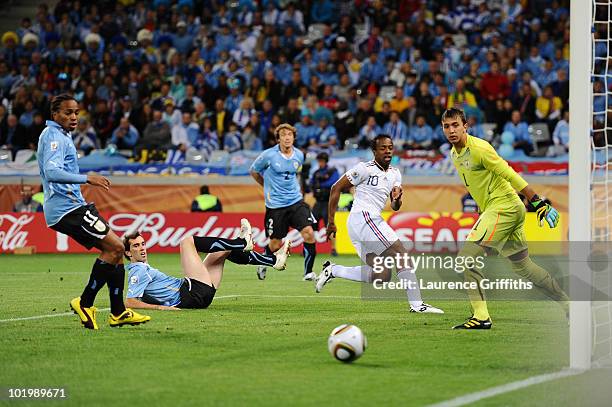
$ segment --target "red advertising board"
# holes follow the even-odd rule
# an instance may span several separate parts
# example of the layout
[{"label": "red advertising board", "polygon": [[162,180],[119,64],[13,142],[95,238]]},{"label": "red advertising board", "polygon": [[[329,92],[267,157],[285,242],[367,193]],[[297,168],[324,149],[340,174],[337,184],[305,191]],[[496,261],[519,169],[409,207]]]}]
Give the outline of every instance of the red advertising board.
[{"label": "red advertising board", "polygon": [[[129,231],[139,230],[147,241],[147,246],[151,252],[177,252],[182,238],[193,235],[217,236],[227,238],[236,238],[239,234],[240,218],[247,218],[253,227],[253,235],[256,246],[263,249],[268,242],[263,227],[263,214],[256,213],[108,213],[101,213],[108,221],[112,229],[120,236]],[[46,227],[43,213],[0,213],[0,253],[6,253],[25,246],[35,246],[38,253],[82,253],[87,251],[73,240],[62,234],[56,232]],[[323,230],[315,232],[318,251],[324,253],[331,251]],[[289,234],[294,252],[302,252],[302,238],[298,231],[292,230]]]}]

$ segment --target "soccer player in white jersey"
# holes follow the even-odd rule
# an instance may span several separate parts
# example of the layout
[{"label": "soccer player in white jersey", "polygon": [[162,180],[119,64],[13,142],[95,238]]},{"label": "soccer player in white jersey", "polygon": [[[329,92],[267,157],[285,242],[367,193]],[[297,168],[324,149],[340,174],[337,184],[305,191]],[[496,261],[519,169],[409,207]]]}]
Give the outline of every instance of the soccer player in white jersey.
[{"label": "soccer player in white jersey", "polygon": [[[393,155],[393,142],[389,135],[378,135],[371,141],[374,160],[359,164],[345,173],[332,187],[329,202],[327,231],[328,237],[334,235],[337,230],[334,219],[341,191],[353,186],[355,187],[355,194],[352,208],[347,221],[349,235],[352,243],[363,262],[363,266],[347,267],[335,264],[328,261],[323,264],[323,269],[316,280],[315,292],[320,292],[325,285],[336,277],[361,282],[371,282],[376,279],[390,281],[391,269],[380,273],[374,273],[372,267],[375,256],[394,257],[398,254],[407,253],[405,248],[394,231],[381,216],[388,197],[391,199],[391,207],[395,212],[401,207],[402,187],[399,169],[389,166]],[[443,313],[443,311],[422,301],[414,270],[410,268],[397,269],[398,278],[409,287],[415,287],[406,290],[411,312],[426,313]]]}]

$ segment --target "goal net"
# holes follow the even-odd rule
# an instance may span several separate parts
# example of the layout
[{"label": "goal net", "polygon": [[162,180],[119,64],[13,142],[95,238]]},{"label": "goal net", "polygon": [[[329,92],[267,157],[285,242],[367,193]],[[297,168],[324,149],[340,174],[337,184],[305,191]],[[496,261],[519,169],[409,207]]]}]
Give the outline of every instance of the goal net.
[{"label": "goal net", "polygon": [[[589,8],[587,2],[572,0],[572,11],[578,14],[571,22],[572,35],[570,45],[573,50],[570,60],[570,69],[575,71],[573,78],[576,82],[570,90],[570,120],[576,120],[573,135],[578,154],[570,154],[570,219],[570,244],[589,247],[582,252],[588,252],[587,268],[582,261],[576,263],[585,270],[578,270],[576,274],[583,277],[572,281],[586,282],[590,292],[589,298],[572,297],[575,304],[570,326],[571,367],[595,367],[612,366],[612,272],[612,207],[612,175],[609,170],[612,163],[612,109],[608,112],[612,97],[612,5],[609,0],[592,0]],[[580,192],[590,197],[590,205],[585,201],[584,209],[580,209]],[[589,66],[580,62],[580,53],[585,51],[590,54],[583,60],[590,61]],[[588,77],[580,75],[583,69],[588,69]],[[571,110],[583,101],[587,103],[573,111]],[[589,153],[585,160],[581,161],[583,151]],[[582,27],[581,21],[588,22],[588,27]],[[581,221],[586,227],[577,226]],[[590,134],[590,144],[586,141]],[[590,131],[585,133],[586,125]],[[572,233],[572,227],[577,229]]]}]

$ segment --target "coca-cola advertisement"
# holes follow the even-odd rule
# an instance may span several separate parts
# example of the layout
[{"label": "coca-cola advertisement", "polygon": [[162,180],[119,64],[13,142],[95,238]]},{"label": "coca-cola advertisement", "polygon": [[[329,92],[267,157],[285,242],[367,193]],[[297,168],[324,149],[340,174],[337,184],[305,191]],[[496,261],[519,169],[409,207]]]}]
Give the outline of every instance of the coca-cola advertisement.
[{"label": "coca-cola advertisement", "polygon": [[[112,213],[103,213],[102,216],[107,219],[112,229],[120,236],[126,233],[137,230],[141,232],[147,241],[147,246],[150,252],[178,252],[180,241],[186,236],[211,236],[227,238],[235,238],[239,236],[240,218],[247,218],[253,227],[253,237],[256,245],[262,250],[268,243],[263,226],[263,213]],[[37,253],[80,253],[88,251],[70,238],[47,227],[42,213],[0,213],[0,253],[6,253],[28,246],[34,246]],[[326,240],[325,229],[321,228],[315,235],[319,252],[326,253],[330,251],[330,246]],[[301,252],[302,240],[300,233],[292,229],[288,236],[292,242],[292,251]]]}]

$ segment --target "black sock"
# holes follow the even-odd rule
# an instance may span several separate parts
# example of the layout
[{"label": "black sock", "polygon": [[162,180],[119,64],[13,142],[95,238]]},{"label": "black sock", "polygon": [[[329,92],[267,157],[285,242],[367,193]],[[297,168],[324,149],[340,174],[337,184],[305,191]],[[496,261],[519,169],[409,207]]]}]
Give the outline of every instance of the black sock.
[{"label": "black sock", "polygon": [[234,250],[230,254],[227,258],[230,261],[237,264],[245,264],[256,265],[273,266],[276,262],[276,257],[273,255],[263,254],[251,251],[252,252],[246,252]]},{"label": "black sock", "polygon": [[107,282],[108,273],[113,271],[115,266],[98,259],[96,259],[91,272],[89,281],[81,295],[80,305],[86,308],[88,308],[92,306],[98,292]]},{"label": "black sock", "polygon": [[116,316],[118,316],[125,311],[125,306],[124,302],[123,293],[125,282],[125,270],[123,264],[118,265],[114,266],[114,270],[110,273],[107,281],[109,290],[109,294],[111,306],[111,313]]},{"label": "black sock", "polygon": [[265,250],[265,254],[268,255],[272,255],[275,253],[270,249],[269,245],[266,245]]},{"label": "black sock", "polygon": [[304,242],[304,273],[305,275],[312,272],[315,259],[316,255],[316,243],[308,243]]},{"label": "black sock", "polygon": [[235,239],[229,239],[213,237],[198,237],[194,236],[193,238],[197,252],[210,253],[224,251],[239,250],[243,250],[246,246],[246,240],[241,238]]}]

